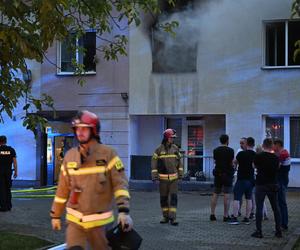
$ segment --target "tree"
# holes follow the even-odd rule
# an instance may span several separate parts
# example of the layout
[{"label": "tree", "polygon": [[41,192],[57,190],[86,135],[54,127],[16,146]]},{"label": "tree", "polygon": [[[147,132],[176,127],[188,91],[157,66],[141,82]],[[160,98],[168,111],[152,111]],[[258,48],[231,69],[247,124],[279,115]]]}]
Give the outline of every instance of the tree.
[{"label": "tree", "polygon": [[[300,0],[294,0],[292,6],[292,18],[300,18]],[[296,40],[295,47],[297,49],[295,49],[293,57],[293,60],[296,61],[300,55],[300,40],[298,40],[297,42]]]},{"label": "tree", "polygon": [[[23,109],[26,113],[22,120],[25,127],[34,131],[38,124],[45,126],[47,121],[42,117],[38,116],[35,111],[41,111],[44,105],[54,108],[53,98],[43,93],[40,97],[35,97],[32,93],[29,84],[24,81],[20,74],[27,74],[27,68],[26,59],[35,60],[41,63],[47,59],[45,53],[55,40],[63,40],[67,38],[70,31],[78,37],[83,35],[86,28],[91,28],[95,30],[98,38],[107,41],[106,45],[99,48],[103,53],[106,60],[117,60],[119,55],[126,55],[126,51],[125,47],[128,41],[126,36],[119,34],[115,35],[112,40],[105,40],[104,35],[117,30],[121,31],[120,22],[126,20],[127,26],[131,24],[140,25],[141,21],[140,17],[142,12],[149,12],[155,15],[160,14],[160,4],[159,0],[42,0],[0,0],[0,122],[3,122],[3,113],[6,113],[12,119],[14,109],[19,105],[20,99],[24,98],[25,102]],[[160,28],[172,33],[174,28],[178,26],[178,22],[171,22],[169,23],[160,24]],[[77,74],[80,75],[84,73],[83,65],[78,64],[74,62]],[[174,6],[176,0],[167,0],[168,4]],[[116,17],[113,13],[117,13]]]}]

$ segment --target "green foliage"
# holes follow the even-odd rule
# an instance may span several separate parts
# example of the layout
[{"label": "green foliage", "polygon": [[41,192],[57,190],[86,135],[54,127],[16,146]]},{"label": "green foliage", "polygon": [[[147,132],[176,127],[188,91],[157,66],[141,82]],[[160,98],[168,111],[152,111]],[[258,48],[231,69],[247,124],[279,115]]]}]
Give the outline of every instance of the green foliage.
[{"label": "green foliage", "polygon": [[[160,13],[159,0],[43,0],[0,0],[0,122],[4,122],[1,114],[6,113],[12,119],[13,113],[21,98],[25,98],[25,105],[23,108],[26,112],[26,116],[23,117],[24,121],[24,126],[34,131],[38,124],[45,125],[46,120],[32,113],[42,110],[44,106],[54,107],[52,99],[48,95],[43,95],[38,99],[33,97],[30,87],[25,83],[20,75],[27,72],[27,68],[26,59],[34,60],[40,63],[46,58],[45,54],[48,48],[52,46],[54,41],[58,40],[61,41],[67,38],[71,31],[77,38],[82,36],[87,28],[91,28],[96,30],[98,38],[106,42],[99,50],[103,51],[104,59],[109,60],[117,60],[119,56],[126,55],[126,46],[128,39],[124,34],[122,24],[126,28],[131,24],[138,26],[142,22],[140,17],[142,12],[150,12],[157,16]],[[174,35],[174,30],[178,25],[177,21],[172,23],[161,24],[160,28]],[[79,76],[84,75],[84,66],[78,63],[74,60],[73,64],[75,69],[75,74]],[[116,35],[110,40],[106,40],[105,35],[112,32]],[[169,5],[174,6],[176,0],[168,0]],[[81,76],[78,82],[81,86],[84,82],[83,80]],[[70,48],[75,50],[80,48]]]}]

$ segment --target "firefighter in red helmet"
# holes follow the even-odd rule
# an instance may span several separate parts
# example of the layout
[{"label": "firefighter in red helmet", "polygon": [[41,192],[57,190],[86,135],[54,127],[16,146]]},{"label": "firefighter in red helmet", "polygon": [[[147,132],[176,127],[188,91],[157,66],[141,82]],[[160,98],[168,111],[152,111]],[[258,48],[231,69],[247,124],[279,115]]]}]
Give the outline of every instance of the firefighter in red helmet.
[{"label": "firefighter in red helmet", "polygon": [[76,247],[86,248],[87,241],[93,249],[101,250],[109,249],[105,235],[105,225],[113,222],[114,218],[112,208],[113,198],[115,199],[118,209],[118,223],[120,223],[124,231],[130,231],[133,224],[129,212],[129,202],[130,196],[128,190],[128,182],[125,175],[123,163],[112,148],[100,143],[100,121],[96,114],[86,111],[82,111],[72,120],[72,126],[76,137],[80,145],[69,150],[65,156],[61,168],[57,191],[52,206],[50,214],[52,219],[52,226],[54,230],[61,230],[61,224],[60,218],[66,207],[66,219],[68,223],[66,234],[66,240],[68,249]]},{"label": "firefighter in red helmet", "polygon": [[181,179],[183,176],[183,168],[181,162],[181,156],[178,147],[174,143],[174,139],[176,136],[176,130],[168,128],[163,133],[163,139],[161,144],[155,151],[152,157],[152,181],[159,180],[160,202],[163,217],[160,223],[169,223],[177,227],[178,223],[176,220],[177,200],[178,184],[178,179]]}]

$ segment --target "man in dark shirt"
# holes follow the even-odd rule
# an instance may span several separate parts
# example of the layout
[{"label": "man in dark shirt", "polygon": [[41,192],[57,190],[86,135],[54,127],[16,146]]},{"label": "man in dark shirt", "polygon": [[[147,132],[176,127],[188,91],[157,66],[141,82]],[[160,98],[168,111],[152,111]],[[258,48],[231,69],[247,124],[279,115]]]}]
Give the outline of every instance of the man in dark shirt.
[{"label": "man in dark shirt", "polygon": [[5,136],[0,136],[0,210],[1,212],[10,211],[12,207],[11,200],[11,188],[12,180],[11,182],[12,172],[12,163],[14,167],[14,173],[13,177],[16,178],[17,176],[17,165],[16,154],[15,150],[11,147],[6,145],[7,140]]},{"label": "man in dark shirt", "polygon": [[279,187],[278,196],[278,200],[281,216],[281,227],[285,230],[289,229],[288,228],[288,209],[286,199],[286,192],[288,187],[289,179],[289,174],[291,162],[289,152],[285,149],[283,147],[283,141],[282,141],[278,139],[274,141],[274,149],[275,153],[278,157],[279,158],[280,166],[278,174],[278,183]]},{"label": "man in dark shirt", "polygon": [[237,181],[234,187],[234,198],[233,213],[233,217],[228,224],[236,225],[240,224],[237,218],[239,209],[240,201],[242,200],[243,194],[245,194],[246,202],[246,215],[242,222],[246,224],[250,224],[249,216],[251,212],[252,206],[252,192],[254,184],[254,174],[253,161],[256,154],[254,150],[255,142],[254,138],[250,137],[246,139],[246,150],[239,152],[236,157],[237,165],[238,163]]},{"label": "man in dark shirt", "polygon": [[279,160],[277,156],[273,152],[273,143],[272,139],[268,138],[263,141],[263,149],[264,151],[256,155],[254,159],[254,164],[257,170],[256,183],[256,190],[255,194],[256,202],[256,231],[251,235],[252,237],[261,238],[263,237],[262,230],[262,215],[263,207],[265,196],[267,196],[269,200],[274,214],[275,222],[275,230],[276,228],[275,236],[279,238],[282,237],[280,212],[278,204],[278,191],[277,178],[279,166]]},{"label": "man in dark shirt", "polygon": [[221,135],[220,140],[221,146],[217,147],[213,152],[213,156],[215,163],[215,168],[213,172],[214,176],[214,192],[212,196],[211,203],[211,210],[210,221],[216,221],[215,213],[215,209],[217,204],[218,195],[223,191],[224,195],[224,214],[223,221],[226,222],[230,220],[228,215],[229,209],[230,204],[229,195],[232,189],[233,176],[234,172],[233,162],[234,156],[234,150],[228,146],[229,142],[229,138],[228,135]]}]

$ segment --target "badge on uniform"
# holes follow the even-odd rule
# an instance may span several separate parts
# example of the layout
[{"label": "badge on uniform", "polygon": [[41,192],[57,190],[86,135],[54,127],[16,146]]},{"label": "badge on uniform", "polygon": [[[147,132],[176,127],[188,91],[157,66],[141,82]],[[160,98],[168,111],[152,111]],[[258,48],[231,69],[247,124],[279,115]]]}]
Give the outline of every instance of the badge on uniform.
[{"label": "badge on uniform", "polygon": [[116,169],[119,171],[125,168],[124,167],[124,166],[121,160],[119,159],[118,159],[115,164]]},{"label": "badge on uniform", "polygon": [[106,161],[104,160],[96,160],[96,166],[102,166],[106,165]]}]

